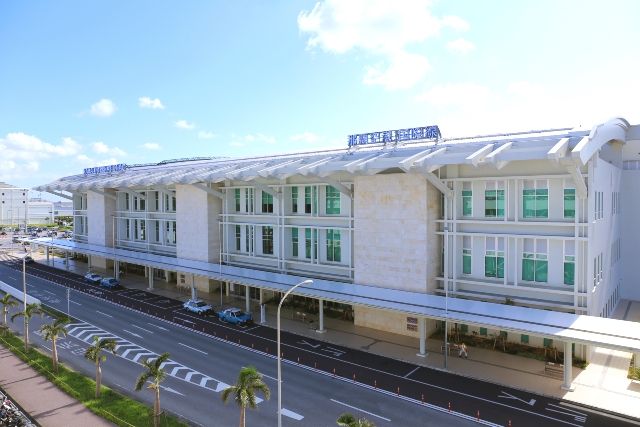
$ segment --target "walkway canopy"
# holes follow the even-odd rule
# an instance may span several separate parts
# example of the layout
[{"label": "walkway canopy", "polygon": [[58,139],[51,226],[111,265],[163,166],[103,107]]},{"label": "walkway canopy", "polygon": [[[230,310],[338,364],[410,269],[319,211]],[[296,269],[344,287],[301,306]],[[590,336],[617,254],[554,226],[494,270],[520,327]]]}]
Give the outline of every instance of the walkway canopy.
[{"label": "walkway canopy", "polygon": [[[314,279],[311,286],[300,286],[295,293],[306,297],[396,312],[408,315],[493,328],[500,330],[582,344],[598,346],[627,352],[640,353],[640,323],[635,322],[566,313],[454,298],[446,298],[442,296],[326,280]],[[165,270],[197,275],[221,281],[280,292],[285,292],[298,283],[309,278],[299,276],[176,258],[65,240],[45,238],[27,240],[41,246]]]}]

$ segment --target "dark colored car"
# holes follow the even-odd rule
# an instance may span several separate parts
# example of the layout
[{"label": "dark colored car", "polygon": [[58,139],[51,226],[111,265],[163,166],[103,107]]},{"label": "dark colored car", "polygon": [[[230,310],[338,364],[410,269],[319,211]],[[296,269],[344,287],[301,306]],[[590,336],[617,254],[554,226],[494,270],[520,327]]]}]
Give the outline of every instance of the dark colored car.
[{"label": "dark colored car", "polygon": [[99,275],[94,273],[88,272],[84,277],[86,282],[95,285],[100,284],[101,280],[102,280],[102,276]]},{"label": "dark colored car", "polygon": [[100,281],[100,286],[105,288],[112,289],[116,289],[120,287],[120,282],[119,280],[112,277],[108,277],[103,279]]}]

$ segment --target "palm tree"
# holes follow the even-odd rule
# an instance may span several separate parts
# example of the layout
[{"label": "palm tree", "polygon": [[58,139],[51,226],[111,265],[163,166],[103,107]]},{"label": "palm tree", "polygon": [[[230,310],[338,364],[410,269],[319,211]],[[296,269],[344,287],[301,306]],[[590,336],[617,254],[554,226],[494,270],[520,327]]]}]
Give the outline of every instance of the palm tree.
[{"label": "palm tree", "polygon": [[52,359],[54,371],[58,373],[57,340],[60,336],[67,337],[67,331],[66,326],[69,322],[67,318],[57,318],[54,322],[50,324],[46,324],[41,326],[40,331],[43,335],[44,339],[52,342]]},{"label": "palm tree", "polygon": [[147,381],[150,381],[148,388],[152,390],[155,394],[154,409],[154,426],[157,427],[159,425],[160,407],[160,384],[166,377],[166,372],[160,367],[169,357],[169,353],[165,353],[154,359],[148,358],[141,364],[147,369],[138,378],[135,385],[135,390],[140,391]]},{"label": "palm tree", "polygon": [[353,415],[348,413],[343,413],[337,420],[337,425],[341,427],[375,427],[374,423],[364,418],[357,418]]},{"label": "palm tree", "polygon": [[2,310],[3,314],[3,324],[6,325],[7,323],[7,316],[10,308],[18,305],[18,301],[12,298],[11,294],[6,293],[1,299],[0,297],[0,304],[2,304],[3,308]]},{"label": "palm tree", "polygon": [[259,373],[255,367],[251,366],[241,368],[236,384],[225,389],[222,393],[222,399],[225,404],[232,394],[235,401],[240,407],[240,420],[239,427],[245,427],[245,412],[247,407],[252,408],[256,408],[256,392],[261,391],[264,395],[266,400],[270,398],[270,390],[266,384],[262,380],[263,376]]},{"label": "palm tree", "polygon": [[30,320],[34,315],[38,314],[42,316],[44,313],[38,303],[26,304],[26,310],[16,313],[11,316],[11,322],[17,317],[24,316],[24,333],[25,351],[28,351],[29,339],[29,324]]},{"label": "palm tree", "polygon": [[95,363],[96,369],[96,387],[95,396],[97,399],[100,395],[101,381],[102,374],[101,369],[101,363],[106,360],[106,355],[101,354],[103,350],[109,351],[116,355],[116,341],[112,338],[107,338],[101,339],[94,335],[93,343],[85,352],[84,357]]}]

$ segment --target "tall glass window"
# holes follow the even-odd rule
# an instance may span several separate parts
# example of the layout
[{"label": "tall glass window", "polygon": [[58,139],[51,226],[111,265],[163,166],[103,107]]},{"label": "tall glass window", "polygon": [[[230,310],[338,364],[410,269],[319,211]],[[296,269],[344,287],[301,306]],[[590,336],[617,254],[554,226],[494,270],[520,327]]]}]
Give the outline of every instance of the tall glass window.
[{"label": "tall glass window", "polygon": [[125,210],[130,210],[130,195],[129,193],[125,193]]},{"label": "tall glass window", "polygon": [[571,188],[564,188],[564,218],[575,218],[575,189]]},{"label": "tall glass window", "polygon": [[487,187],[485,190],[485,217],[498,217],[502,218],[505,214],[505,194],[504,189],[500,188],[502,183],[487,183]]},{"label": "tall glass window", "polygon": [[262,191],[262,212],[265,213],[273,213],[273,196],[270,194],[264,191]]},{"label": "tall glass window", "polygon": [[472,194],[471,183],[466,182],[463,183],[462,198],[462,216],[472,216],[472,209],[473,199]]},{"label": "tall glass window", "polygon": [[248,225],[246,226],[245,227],[245,252],[250,253],[254,252],[253,251],[253,227],[249,225]]},{"label": "tall glass window", "polygon": [[273,255],[273,227],[269,226],[262,226],[262,253],[264,254]]},{"label": "tall glass window", "polygon": [[241,251],[241,226],[239,225],[235,225],[235,247],[236,251]]},{"label": "tall glass window", "polygon": [[574,285],[575,280],[575,242],[571,241],[564,241],[564,278],[563,283],[570,286]]},{"label": "tall glass window", "polygon": [[253,213],[254,211],[254,189],[252,188],[245,189],[246,208],[248,213]]},{"label": "tall glass window", "polygon": [[330,230],[326,230],[326,241],[327,257],[327,261],[340,262],[341,260],[341,253],[340,230],[328,229]]},{"label": "tall glass window", "polygon": [[504,238],[487,237],[485,243],[485,277],[504,278]]},{"label": "tall glass window", "polygon": [[537,181],[525,181],[523,192],[523,218],[548,218],[548,189],[546,180],[539,180]]},{"label": "tall glass window", "polygon": [[235,212],[240,212],[241,208],[241,194],[240,189],[234,189],[234,194],[235,208]]},{"label": "tall glass window", "polygon": [[332,186],[326,186],[326,214],[340,214],[340,193],[337,189]]},{"label": "tall glass window", "polygon": [[531,239],[524,239],[524,246],[522,264],[522,281],[539,282],[548,282],[547,240]]},{"label": "tall glass window", "polygon": [[305,205],[305,213],[310,214],[312,213],[312,187],[310,186],[306,186],[304,187]]},{"label": "tall glass window", "polygon": [[463,236],[463,254],[462,258],[463,274],[471,274],[472,258],[471,241],[471,237],[467,236]]},{"label": "tall glass window", "polygon": [[298,213],[298,196],[299,192],[298,191],[298,187],[292,187],[291,190],[292,209],[292,213]]},{"label": "tall glass window", "polygon": [[294,257],[298,257],[299,241],[298,228],[293,228],[291,229],[292,241],[291,239],[292,245],[292,256]]},{"label": "tall glass window", "polygon": [[312,260],[317,258],[318,248],[318,238],[317,229],[305,228],[305,257]]}]

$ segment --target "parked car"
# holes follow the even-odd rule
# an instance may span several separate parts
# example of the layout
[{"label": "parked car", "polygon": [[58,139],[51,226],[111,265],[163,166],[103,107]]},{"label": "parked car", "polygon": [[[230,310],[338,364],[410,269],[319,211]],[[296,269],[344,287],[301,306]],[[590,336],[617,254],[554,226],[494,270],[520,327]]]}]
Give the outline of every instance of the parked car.
[{"label": "parked car", "polygon": [[252,315],[241,310],[237,308],[229,308],[221,311],[218,316],[220,320],[230,323],[234,324],[243,325],[252,322]]},{"label": "parked car", "polygon": [[183,304],[183,308],[187,311],[200,315],[204,315],[214,313],[213,307],[202,300],[198,299],[190,299]]},{"label": "parked car", "polygon": [[92,284],[96,285],[101,283],[102,278],[103,277],[95,273],[88,272],[84,277],[86,282]]},{"label": "parked car", "polygon": [[0,236],[5,236],[8,234],[4,231],[0,231]]},{"label": "parked car", "polygon": [[109,278],[105,278],[100,281],[100,286],[105,288],[112,289],[116,289],[120,287],[120,282],[119,280],[112,277],[107,277]]}]

